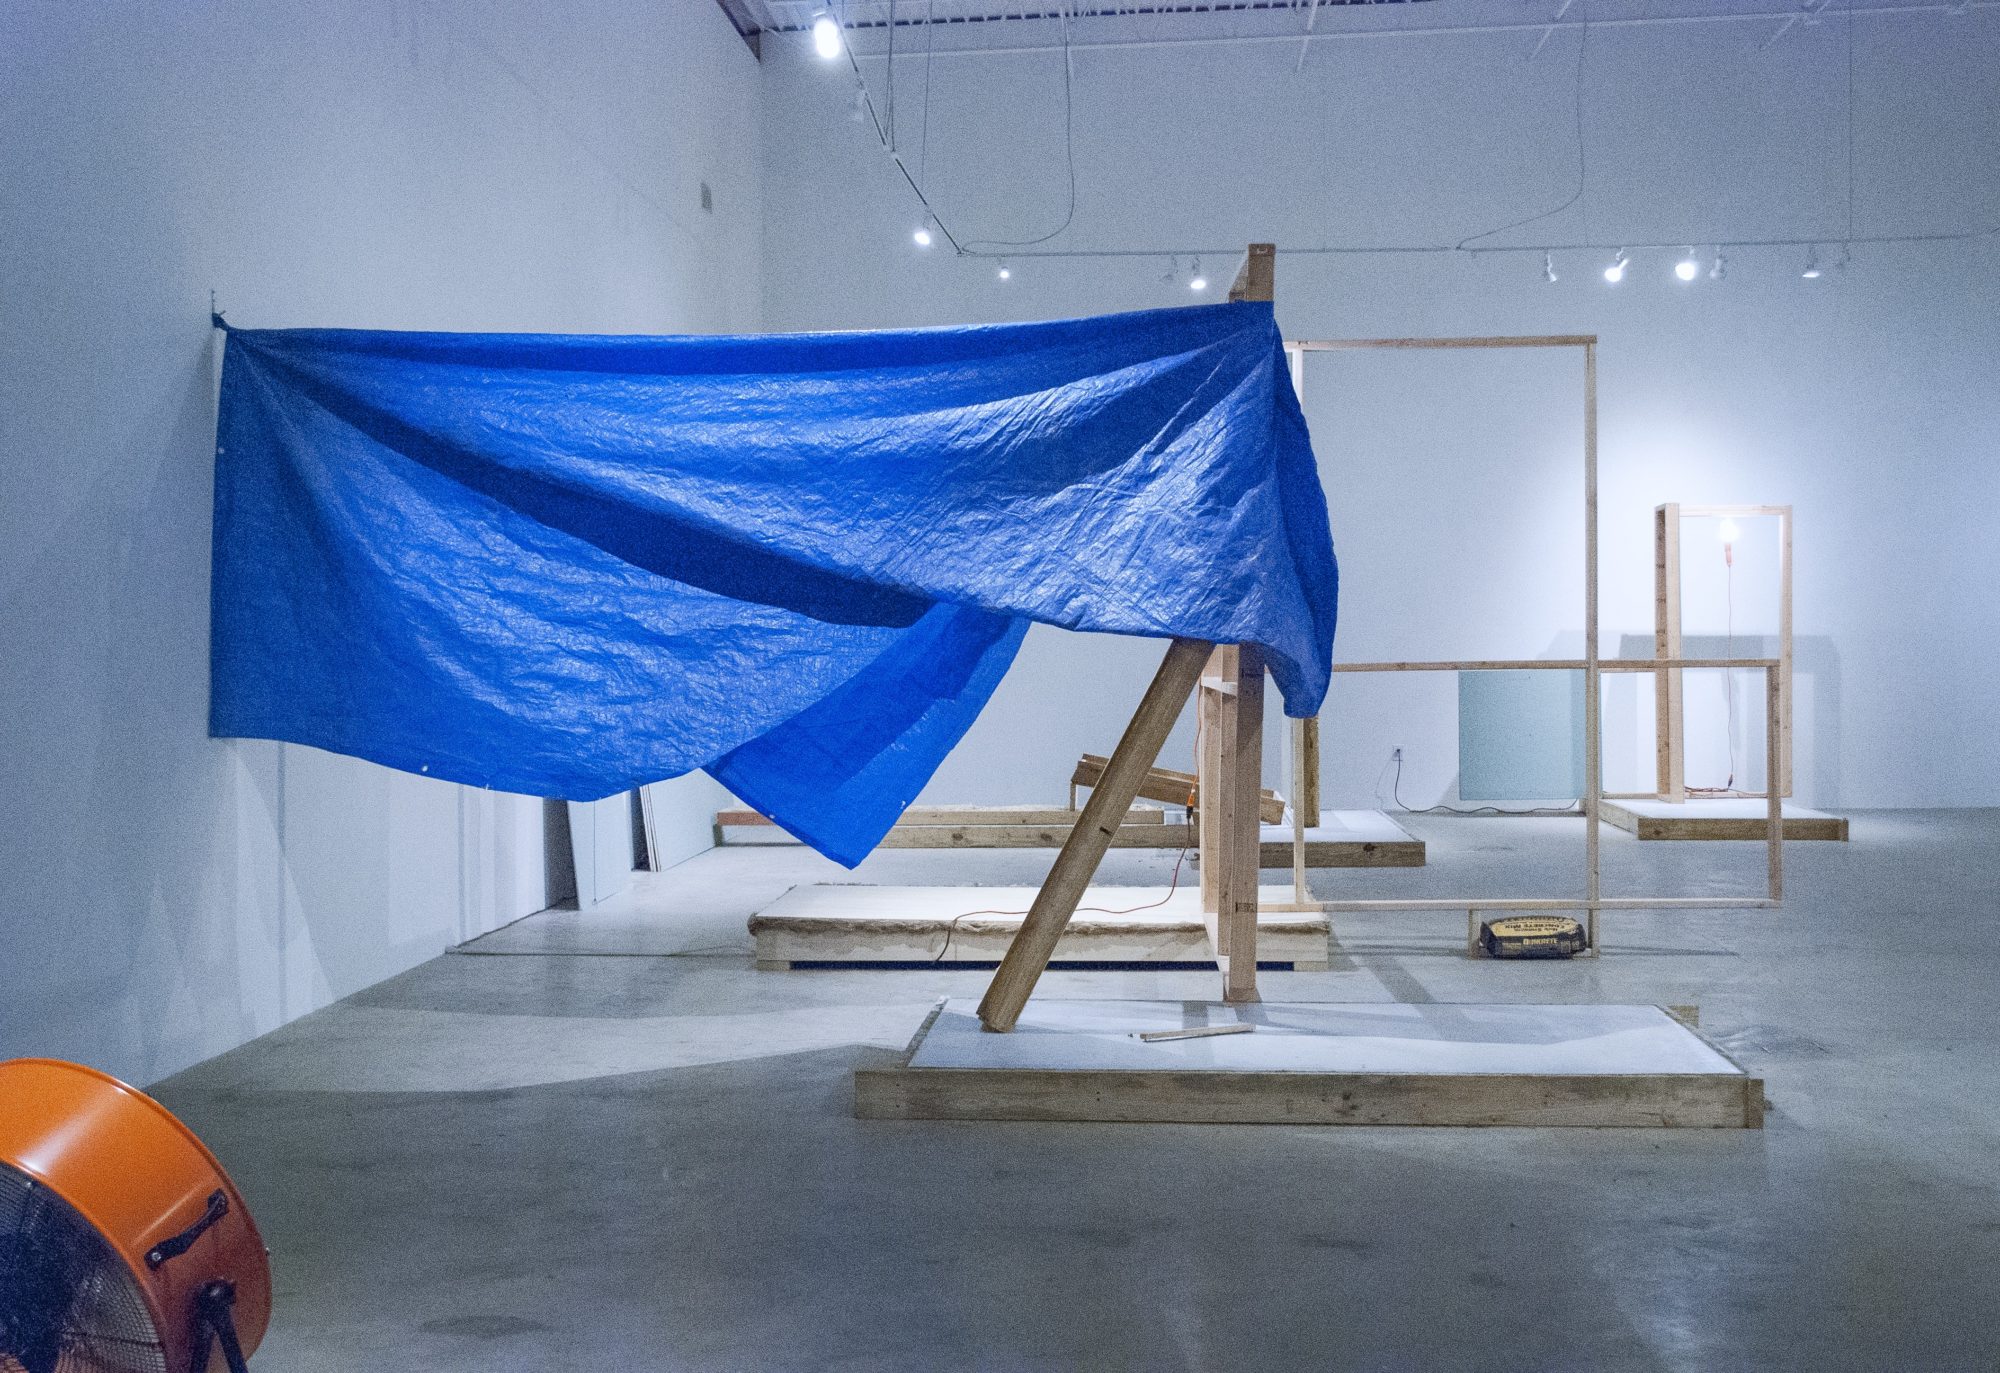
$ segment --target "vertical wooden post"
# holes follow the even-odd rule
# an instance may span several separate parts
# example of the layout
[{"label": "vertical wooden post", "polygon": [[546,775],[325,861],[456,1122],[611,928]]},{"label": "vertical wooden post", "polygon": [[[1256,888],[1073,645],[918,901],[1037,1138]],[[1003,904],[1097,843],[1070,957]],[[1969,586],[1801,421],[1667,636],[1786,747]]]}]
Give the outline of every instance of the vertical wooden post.
[{"label": "vertical wooden post", "polygon": [[1235,929],[1230,914],[1234,907],[1238,832],[1235,822],[1238,799],[1234,780],[1239,771],[1236,684],[1239,666],[1238,646],[1222,645],[1211,653],[1198,694],[1207,705],[1211,732],[1203,744],[1207,771],[1201,798],[1203,817],[1200,857],[1204,879],[1204,911],[1216,913],[1215,947],[1219,960],[1228,958]]},{"label": "vertical wooden post", "polygon": [[[1681,517],[1679,504],[1669,503],[1655,508],[1655,657],[1666,659],[1682,657],[1680,532]],[[1656,675],[1656,708],[1657,794],[1663,799],[1678,802],[1685,801],[1683,671],[1665,668]]]},{"label": "vertical wooden post", "polygon": [[1260,791],[1263,744],[1265,667],[1260,649],[1245,643],[1234,650],[1233,728],[1233,767],[1219,780],[1228,797],[1229,838],[1224,847],[1225,884],[1218,913],[1220,943],[1229,958],[1223,981],[1225,1002],[1257,1001],[1257,959],[1261,844]]},{"label": "vertical wooden post", "polygon": [[1587,935],[1593,957],[1600,951],[1599,919],[1601,894],[1600,855],[1600,820],[1602,789],[1601,740],[1601,670],[1599,664],[1598,436],[1596,344],[1585,344],[1585,509],[1584,704],[1586,789],[1583,801],[1586,830],[1586,871]]},{"label": "vertical wooden post", "polygon": [[[1203,684],[1195,690],[1197,723],[1196,794],[1197,811],[1193,819],[1203,913],[1220,911],[1218,896],[1221,864],[1217,861],[1219,817],[1224,813],[1220,792],[1218,759],[1223,729],[1223,699],[1220,693],[1207,687],[1208,680],[1221,681],[1224,649],[1213,648],[1203,668]],[[1216,949],[1220,952],[1220,933],[1218,929]]]},{"label": "vertical wooden post", "polygon": [[1291,853],[1295,905],[1304,906],[1309,899],[1305,857],[1307,828],[1319,824],[1317,788],[1318,754],[1317,717],[1292,721],[1291,743],[1292,779],[1292,838]]},{"label": "vertical wooden post", "polygon": [[1303,816],[1306,828],[1316,827],[1322,822],[1321,779],[1320,719],[1314,716],[1297,722],[1297,765],[1298,777],[1294,785],[1296,805]]},{"label": "vertical wooden post", "polygon": [[1213,645],[1203,641],[1179,639],[1172,641],[1160,666],[1050,870],[977,1010],[986,1030],[1011,1031],[1116,832],[1193,689]]},{"label": "vertical wooden post", "polygon": [[[1224,1001],[1256,1001],[1258,884],[1261,863],[1260,810],[1265,668],[1260,649],[1242,644],[1229,651],[1228,667],[1234,693],[1219,701],[1228,738],[1217,752],[1216,794],[1211,801],[1225,801],[1226,815],[1218,815],[1215,828],[1227,834],[1216,854],[1204,853],[1220,872],[1216,906],[1218,954],[1225,956]],[[1275,244],[1251,243],[1228,294],[1232,302],[1275,300]],[[1301,352],[1289,361],[1295,386],[1303,381]]]},{"label": "vertical wooden post", "polygon": [[1793,752],[1793,724],[1795,713],[1793,659],[1793,507],[1786,505],[1780,509],[1780,615],[1779,638],[1780,686],[1782,703],[1777,773],[1767,777],[1767,788],[1787,797],[1794,793]]},{"label": "vertical wooden post", "polygon": [[[1782,697],[1785,689],[1784,665],[1765,669],[1767,739],[1766,744],[1767,776],[1774,778],[1781,764],[1783,722],[1787,715]],[[1775,903],[1783,900],[1783,842],[1782,795],[1779,786],[1767,783],[1767,868],[1768,898]]]}]

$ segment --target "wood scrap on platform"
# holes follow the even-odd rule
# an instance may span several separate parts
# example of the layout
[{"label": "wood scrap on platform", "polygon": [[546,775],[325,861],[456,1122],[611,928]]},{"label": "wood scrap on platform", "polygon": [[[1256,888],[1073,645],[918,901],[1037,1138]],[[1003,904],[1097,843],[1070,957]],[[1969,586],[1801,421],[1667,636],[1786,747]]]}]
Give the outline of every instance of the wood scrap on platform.
[{"label": "wood scrap on platform", "polygon": [[[1195,774],[1155,765],[1148,771],[1138,794],[1144,799],[1182,806],[1199,805],[1198,780]],[[1070,784],[1082,787],[1095,787],[1107,761],[1100,756],[1084,753],[1073,773]],[[1259,814],[1263,823],[1276,824],[1284,820],[1286,802],[1272,789],[1260,789]]]},{"label": "wood scrap on platform", "polygon": [[[814,884],[794,888],[748,920],[759,970],[782,970],[797,964],[989,964],[999,961],[1037,894],[1034,887],[879,887],[857,884]],[[1093,886],[1085,890],[1052,955],[1052,963],[1212,965],[1215,955],[1194,888]],[[1266,965],[1301,971],[1324,970],[1329,960],[1329,922],[1324,913],[1264,910],[1260,917],[1260,957]],[[1271,905],[1285,901],[1286,889],[1268,888],[1265,893]]]}]

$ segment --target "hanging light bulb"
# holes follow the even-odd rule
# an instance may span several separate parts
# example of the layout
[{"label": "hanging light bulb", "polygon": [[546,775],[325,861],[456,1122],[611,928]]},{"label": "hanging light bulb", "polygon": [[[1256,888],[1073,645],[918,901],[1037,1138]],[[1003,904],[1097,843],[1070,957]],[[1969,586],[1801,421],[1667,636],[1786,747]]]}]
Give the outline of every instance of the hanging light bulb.
[{"label": "hanging light bulb", "polygon": [[1801,274],[1803,279],[1812,280],[1819,279],[1822,275],[1822,269],[1818,261],[1816,244],[1809,248],[1807,265]]},{"label": "hanging light bulb", "polygon": [[1199,292],[1204,291],[1208,284],[1205,277],[1201,271],[1198,258],[1191,260],[1189,287],[1190,291]]},{"label": "hanging light bulb", "polygon": [[1628,256],[1625,250],[1621,248],[1611,264],[1604,269],[1603,276],[1607,283],[1616,284],[1623,280],[1629,260]]},{"label": "hanging light bulb", "polygon": [[812,33],[815,51],[821,59],[832,60],[839,58],[842,51],[842,39],[840,26],[834,18],[824,10],[813,16]]},{"label": "hanging light bulb", "polygon": [[1545,251],[1544,258],[1544,269],[1543,276],[1546,283],[1556,283],[1560,278],[1553,265],[1552,253]]},{"label": "hanging light bulb", "polygon": [[997,279],[1003,282],[1007,281],[1011,279],[1011,270],[1004,258],[999,264],[996,273]]},{"label": "hanging light bulb", "polygon": [[933,242],[933,237],[930,226],[930,221],[926,220],[915,229],[912,236],[914,243],[921,248],[929,248]]},{"label": "hanging light bulb", "polygon": [[1725,258],[1719,247],[1715,254],[1708,276],[1711,281],[1718,281],[1725,278]]},{"label": "hanging light bulb", "polygon": [[1732,518],[1725,517],[1721,520],[1717,531],[1719,540],[1726,545],[1733,545],[1740,537],[1741,531],[1736,521]]},{"label": "hanging light bulb", "polygon": [[1682,282],[1691,282],[1695,280],[1700,270],[1693,247],[1689,246],[1682,260],[1676,263],[1674,270],[1676,278]]}]

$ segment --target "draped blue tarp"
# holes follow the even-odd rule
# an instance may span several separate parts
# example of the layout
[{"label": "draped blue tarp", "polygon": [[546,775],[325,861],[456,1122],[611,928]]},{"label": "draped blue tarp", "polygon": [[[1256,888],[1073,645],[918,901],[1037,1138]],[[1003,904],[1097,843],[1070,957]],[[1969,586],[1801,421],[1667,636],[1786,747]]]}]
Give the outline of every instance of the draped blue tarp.
[{"label": "draped blue tarp", "polygon": [[223,376],[215,494],[211,733],[303,743],[458,782],[581,801],[703,768],[806,842],[850,865],[870,851],[979,713],[1033,621],[1086,630],[1262,645],[1290,715],[1313,714],[1328,683],[1337,579],[1324,499],[1270,306],[1251,302],[1048,323],[879,333],[733,337],[581,337],[230,329]]}]

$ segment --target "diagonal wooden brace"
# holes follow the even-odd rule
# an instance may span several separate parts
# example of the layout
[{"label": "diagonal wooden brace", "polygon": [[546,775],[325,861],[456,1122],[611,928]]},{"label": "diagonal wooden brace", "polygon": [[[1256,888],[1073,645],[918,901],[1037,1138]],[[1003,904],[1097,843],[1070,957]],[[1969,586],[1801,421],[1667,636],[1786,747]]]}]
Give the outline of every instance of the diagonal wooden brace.
[{"label": "diagonal wooden brace", "polygon": [[978,1016],[987,1031],[1006,1032],[1013,1028],[1142,783],[1196,685],[1213,645],[1199,640],[1175,639],[1051,868],[979,1006]]}]

